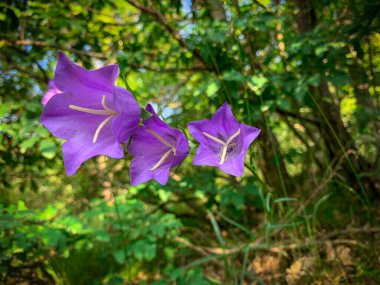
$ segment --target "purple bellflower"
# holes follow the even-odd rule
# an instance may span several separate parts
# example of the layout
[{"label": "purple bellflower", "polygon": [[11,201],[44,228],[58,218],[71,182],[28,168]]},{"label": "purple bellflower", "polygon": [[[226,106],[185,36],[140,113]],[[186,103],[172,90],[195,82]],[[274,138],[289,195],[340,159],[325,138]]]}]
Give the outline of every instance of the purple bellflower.
[{"label": "purple bellflower", "polygon": [[131,185],[135,186],[143,183],[151,179],[153,179],[163,185],[167,183],[171,168],[179,165],[187,156],[189,152],[189,146],[185,135],[179,130],[170,127],[159,118],[150,104],[148,104],[145,110],[152,114],[149,118],[143,120],[143,126],[139,126],[133,135],[128,150],[134,157],[131,162],[130,171]]},{"label": "purple bellflower", "polygon": [[104,155],[114,158],[124,158],[124,152],[121,144],[126,142],[138,126],[141,114],[139,106],[132,94],[123,88],[114,85],[118,75],[118,65],[111,65],[95,70],[89,71],[71,62],[64,54],[59,52],[54,81],[57,87],[62,93],[57,96],[53,96],[47,103],[40,118],[41,122],[45,125],[54,136],[66,140],[62,147],[64,164],[68,175],[73,175],[83,162],[97,155]]},{"label": "purple bellflower", "polygon": [[45,105],[46,105],[49,100],[54,96],[58,94],[63,93],[56,87],[55,82],[55,81],[53,78],[51,81],[50,79],[48,86],[48,90],[44,95],[42,99],[42,104]]},{"label": "purple bellflower", "polygon": [[219,167],[222,171],[235,176],[242,176],[244,172],[244,160],[247,151],[250,145],[260,133],[260,129],[239,123],[234,116],[229,105],[225,102],[213,116],[211,120],[201,120],[188,123],[188,128],[191,134],[200,144],[193,161],[193,165],[205,165]]}]

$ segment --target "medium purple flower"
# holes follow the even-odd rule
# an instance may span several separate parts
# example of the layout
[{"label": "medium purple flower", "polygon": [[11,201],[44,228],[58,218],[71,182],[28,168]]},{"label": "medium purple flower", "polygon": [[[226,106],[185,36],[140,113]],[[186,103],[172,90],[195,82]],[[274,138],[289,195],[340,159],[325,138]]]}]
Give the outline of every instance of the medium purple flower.
[{"label": "medium purple flower", "polygon": [[200,144],[193,161],[193,165],[205,165],[219,167],[222,171],[235,176],[242,176],[244,172],[244,159],[247,151],[250,145],[260,133],[260,129],[239,123],[234,116],[229,105],[225,102],[217,111],[213,116],[211,120],[203,120],[191,122],[187,125],[191,134]]},{"label": "medium purple flower", "polygon": [[159,118],[149,103],[145,109],[153,115],[143,121],[144,126],[139,126],[133,135],[128,150],[134,157],[131,162],[130,171],[131,185],[135,186],[143,183],[151,179],[153,179],[163,185],[167,183],[171,168],[179,165],[187,156],[189,152],[189,146],[186,138],[181,131],[170,127]]},{"label": "medium purple flower", "polygon": [[81,164],[88,159],[100,154],[115,158],[124,158],[124,152],[121,144],[126,142],[138,126],[141,111],[137,102],[130,92],[120,87],[114,86],[116,80],[118,76],[118,65],[111,65],[95,70],[89,71],[71,62],[61,51],[58,55],[58,61],[55,73],[55,84],[62,93],[58,96],[53,96],[46,105],[40,119],[53,135],[66,141],[62,147],[64,164],[68,175],[74,174]]},{"label": "medium purple flower", "polygon": [[48,86],[48,90],[44,95],[42,99],[42,104],[45,105],[46,105],[49,100],[54,96],[58,94],[63,93],[56,87],[55,82],[55,81],[53,78],[51,81],[50,79]]}]

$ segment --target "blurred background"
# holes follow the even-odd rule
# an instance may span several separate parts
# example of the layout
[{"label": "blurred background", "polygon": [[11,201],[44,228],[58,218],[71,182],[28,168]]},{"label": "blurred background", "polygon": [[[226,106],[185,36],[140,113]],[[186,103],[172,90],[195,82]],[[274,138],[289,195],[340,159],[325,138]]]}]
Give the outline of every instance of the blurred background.
[{"label": "blurred background", "polygon": [[[26,1],[0,0],[0,284],[7,284],[355,284],[380,284],[379,169],[380,145],[380,2],[369,0],[162,0]],[[58,51],[63,51],[75,62],[89,69],[117,62],[142,107],[151,101],[166,122],[185,131],[187,122],[208,118],[225,102],[229,103],[239,121],[259,128],[263,131],[248,152],[244,177],[236,178],[211,167],[197,167],[190,165],[197,144],[191,140],[191,156],[172,175],[166,187],[152,181],[137,187],[129,187],[129,154],[124,161],[99,157],[86,161],[74,176],[66,177],[61,155],[61,141],[53,137],[38,121],[43,108],[41,100],[54,73]],[[117,84],[125,87],[121,75]]]}]

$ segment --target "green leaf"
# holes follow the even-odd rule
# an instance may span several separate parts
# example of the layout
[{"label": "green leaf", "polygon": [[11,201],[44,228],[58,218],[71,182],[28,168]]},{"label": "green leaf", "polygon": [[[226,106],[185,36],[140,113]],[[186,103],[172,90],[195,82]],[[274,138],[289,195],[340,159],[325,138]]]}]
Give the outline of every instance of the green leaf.
[{"label": "green leaf", "polygon": [[333,48],[334,49],[338,49],[342,48],[346,46],[346,43],[344,42],[331,42],[330,44],[329,42],[329,47]]},{"label": "green leaf", "polygon": [[331,195],[329,194],[325,194],[327,195],[322,196],[316,203],[314,206],[313,211],[313,223],[315,229],[315,226],[317,218],[318,211],[320,207],[325,201],[329,199]]},{"label": "green leaf", "polygon": [[206,91],[207,96],[210,97],[211,97],[217,93],[220,88],[220,82],[215,80],[215,81],[210,82],[207,86]]},{"label": "green leaf", "polygon": [[60,241],[64,239],[64,236],[60,230],[52,228],[45,228],[42,235],[42,239],[45,244],[50,247],[55,248],[59,246]]},{"label": "green leaf", "polygon": [[267,78],[260,74],[261,75],[255,75],[251,77],[247,85],[257,96],[259,96],[261,95],[268,80]]},{"label": "green leaf", "polygon": [[44,138],[49,136],[49,132],[46,128],[42,127],[39,127],[35,129],[34,132],[35,133],[39,136],[39,137]]},{"label": "green leaf", "polygon": [[117,263],[121,265],[125,263],[125,254],[124,250],[120,249],[118,250],[117,250],[112,253],[114,258]]},{"label": "green leaf", "polygon": [[271,193],[267,193],[265,206],[268,213],[271,213],[272,211],[270,204],[272,194]]},{"label": "green leaf", "polygon": [[351,80],[350,76],[342,72],[336,72],[332,74],[331,75],[328,79],[335,85],[337,86],[341,86],[349,84],[351,81]]},{"label": "green leaf", "polygon": [[129,251],[139,260],[142,260],[144,257],[144,253],[146,245],[146,242],[142,240],[139,240],[129,245],[128,250]]},{"label": "green leaf", "polygon": [[164,189],[159,189],[158,192],[159,197],[162,202],[167,202],[172,195],[172,193],[171,192]]},{"label": "green leaf", "polygon": [[24,211],[28,209],[26,206],[24,201],[20,200],[17,202],[17,210],[20,211]]},{"label": "green leaf", "polygon": [[317,87],[319,84],[320,79],[320,75],[318,74],[316,74],[314,75],[307,80],[307,83],[315,87]]},{"label": "green leaf", "polygon": [[36,216],[37,219],[44,220],[49,220],[53,218],[57,214],[58,210],[57,208],[52,205],[48,205],[43,211]]},{"label": "green leaf", "polygon": [[54,222],[60,227],[63,228],[67,231],[74,234],[83,234],[88,232],[88,231],[79,218],[75,217],[68,216]]},{"label": "green leaf", "polygon": [[20,151],[22,154],[26,153],[26,151],[34,146],[39,140],[39,138],[37,137],[31,137],[23,141],[20,145]]},{"label": "green leaf", "polygon": [[282,197],[283,198],[278,198],[274,200],[274,203],[291,202],[293,202],[299,200],[296,198]]},{"label": "green leaf", "polygon": [[298,222],[289,223],[283,224],[270,224],[270,230],[275,229],[280,229],[294,227],[301,226],[299,225],[304,225],[305,223],[304,221],[300,221]]},{"label": "green leaf", "polygon": [[223,247],[225,246],[225,243],[223,237],[221,233],[220,228],[216,220],[214,215],[213,214],[210,210],[207,210],[207,214],[208,216],[214,231],[218,240],[219,244]]},{"label": "green leaf", "polygon": [[327,53],[328,48],[328,45],[326,44],[319,46],[315,49],[315,55],[319,57],[320,56],[324,54],[326,51]]},{"label": "green leaf", "polygon": [[145,247],[145,249],[144,256],[147,261],[151,261],[156,255],[156,244],[147,244]]},{"label": "green leaf", "polygon": [[40,144],[39,148],[42,155],[43,156],[48,159],[51,159],[55,157],[57,151],[57,147],[55,143],[53,141],[45,140],[43,141],[41,141]]},{"label": "green leaf", "polygon": [[231,71],[225,71],[227,72],[223,73],[223,77],[222,75],[223,80],[228,81],[235,81],[243,83],[245,80],[244,76],[240,73],[234,70],[229,70]]},{"label": "green leaf", "polygon": [[111,238],[109,233],[105,231],[96,231],[95,234],[95,236],[98,241],[105,242],[110,242]]}]

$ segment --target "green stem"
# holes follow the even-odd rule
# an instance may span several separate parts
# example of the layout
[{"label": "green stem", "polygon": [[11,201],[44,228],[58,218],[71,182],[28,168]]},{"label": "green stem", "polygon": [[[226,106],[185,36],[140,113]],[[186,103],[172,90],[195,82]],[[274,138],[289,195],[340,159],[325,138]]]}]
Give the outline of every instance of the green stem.
[{"label": "green stem", "polygon": [[313,102],[317,108],[320,114],[321,114],[327,125],[334,137],[346,159],[356,179],[365,199],[367,206],[371,206],[367,195],[359,177],[355,168],[344,147],[336,132],[335,131],[326,115],[320,106],[315,99],[313,95],[309,92],[308,92]]}]

